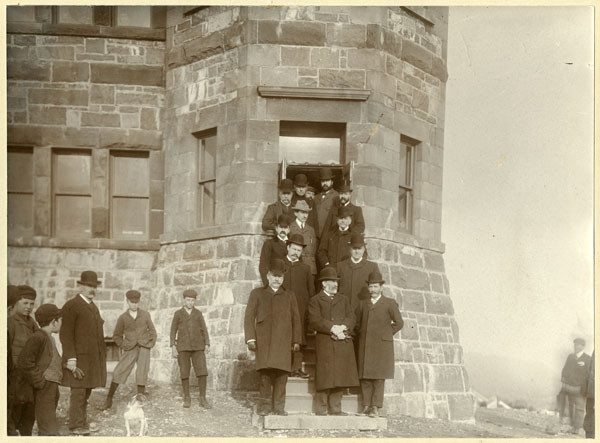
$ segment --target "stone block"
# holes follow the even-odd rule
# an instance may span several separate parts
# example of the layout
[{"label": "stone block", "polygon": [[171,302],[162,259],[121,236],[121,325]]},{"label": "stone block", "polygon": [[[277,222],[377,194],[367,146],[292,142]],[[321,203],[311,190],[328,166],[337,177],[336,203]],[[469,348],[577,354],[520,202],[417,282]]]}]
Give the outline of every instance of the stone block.
[{"label": "stone block", "polygon": [[125,128],[139,128],[140,126],[140,118],[139,114],[135,113],[128,113],[124,114],[121,114],[120,117],[121,122],[120,123],[120,127]]},{"label": "stone block", "polygon": [[81,117],[81,126],[107,127],[120,127],[120,118],[119,114],[102,113],[90,112],[82,112]]},{"label": "stone block", "polygon": [[421,292],[409,291],[402,291],[403,304],[402,309],[406,311],[419,312],[425,312],[425,303],[423,295]]},{"label": "stone block", "polygon": [[319,87],[346,88],[359,88],[361,89],[365,87],[365,72],[360,70],[345,70],[323,69],[319,69]]},{"label": "stone block", "polygon": [[299,46],[324,46],[326,41],[326,25],[323,23],[318,23],[305,21],[293,22],[282,22],[265,20],[258,23],[258,42],[264,44],[290,45]]},{"label": "stone block", "polygon": [[293,67],[263,67],[261,70],[261,77],[260,84],[268,86],[283,86],[294,87],[298,86],[297,68]]},{"label": "stone block", "polygon": [[121,105],[149,106],[159,106],[157,94],[141,93],[135,93],[117,92],[116,97],[116,104]]},{"label": "stone block", "polygon": [[106,54],[106,39],[85,38],[85,53],[95,53]]},{"label": "stone block", "polygon": [[385,64],[386,56],[377,49],[363,48],[361,49],[348,49],[348,68],[355,69],[367,69],[367,70],[383,72],[385,69]]},{"label": "stone block", "polygon": [[389,97],[395,98],[396,94],[396,78],[382,72],[374,71],[367,71],[366,80],[366,88],[386,95]]},{"label": "stone block", "polygon": [[445,270],[443,255],[439,253],[434,252],[424,251],[425,268],[434,271],[443,273]]},{"label": "stone block", "polygon": [[357,48],[363,48],[366,44],[366,26],[361,24],[327,23],[327,41],[328,45],[335,46]]},{"label": "stone block", "polygon": [[395,361],[406,362],[413,362],[413,345],[411,342],[407,342],[402,340],[394,340],[394,347]]},{"label": "stone block", "polygon": [[339,68],[340,64],[340,50],[333,48],[313,48],[310,52],[310,66],[317,68]]},{"label": "stone block", "polygon": [[419,365],[413,364],[402,364],[400,367],[402,371],[403,379],[403,393],[414,392],[423,392],[425,389],[425,387],[422,373]]},{"label": "stone block", "polygon": [[441,58],[433,55],[432,60],[432,65],[431,74],[437,78],[441,81],[445,83],[448,78],[448,74],[446,65],[445,61]]},{"label": "stone block", "polygon": [[404,325],[401,331],[401,338],[404,340],[419,340],[419,335],[418,326],[416,321],[412,319],[408,319],[404,317],[405,318]]},{"label": "stone block", "polygon": [[432,71],[433,56],[431,52],[419,45],[405,39],[402,44],[402,50],[401,59],[422,70],[431,73]]},{"label": "stone block", "polygon": [[51,77],[51,68],[52,64],[48,61],[36,60],[12,60],[6,65],[7,71],[7,80],[13,80],[24,81],[28,80],[33,81],[50,81]]},{"label": "stone block", "polygon": [[74,47],[70,46],[44,46],[40,47],[36,47],[37,58],[41,59],[64,60],[74,60]]},{"label": "stone block", "polygon": [[419,270],[413,269],[405,269],[405,277],[406,279],[404,287],[408,289],[423,290],[430,290],[430,283],[428,274]]},{"label": "stone block", "polygon": [[9,63],[16,59],[26,60],[31,58],[31,47],[23,47],[7,46],[7,55],[6,57]]},{"label": "stone block", "polygon": [[33,124],[56,125],[66,125],[66,108],[62,107],[44,106],[29,106],[29,122]]},{"label": "stone block", "polygon": [[19,46],[35,46],[36,44],[36,36],[34,35],[21,35],[15,34],[17,35],[13,35],[13,44]]},{"label": "stone block", "polygon": [[118,64],[105,64],[93,63],[90,65],[91,75],[90,79],[92,83],[112,84],[120,84],[150,86],[155,86],[160,87],[164,86],[163,81],[163,68],[158,66],[129,66]]},{"label": "stone block", "polygon": [[302,47],[295,47],[281,46],[281,64],[288,66],[308,66],[310,63],[310,56],[311,52],[310,48]]},{"label": "stone block", "polygon": [[472,394],[468,393],[463,394],[448,394],[448,398],[449,416],[451,421],[460,421],[473,420],[476,407],[476,403]]},{"label": "stone block", "polygon": [[443,347],[444,358],[444,362],[447,364],[459,365],[464,363],[462,346],[454,344],[444,344]]},{"label": "stone block", "polygon": [[452,301],[450,297],[446,295],[426,293],[424,297],[425,297],[425,312],[432,314],[446,314],[453,315],[454,311]]},{"label": "stone block", "polygon": [[[223,53],[224,49],[224,40],[222,32],[216,32],[203,37],[194,39],[185,43],[183,46],[183,54],[180,55],[183,59],[183,63],[189,63],[205,59],[214,55]],[[174,60],[169,60],[170,54],[168,55],[169,67]],[[173,59],[174,57],[179,54],[174,54]]]},{"label": "stone block", "polygon": [[86,90],[62,89],[47,89],[29,89],[28,94],[28,100],[30,104],[46,104],[72,106],[88,106],[88,94]]},{"label": "stone block", "polygon": [[54,61],[52,67],[52,81],[57,82],[87,82],[90,77],[90,67],[88,63],[76,62],[64,62]]},{"label": "stone block", "polygon": [[407,247],[403,247],[400,251],[399,256],[401,264],[405,266],[418,267],[423,267],[423,260],[420,252],[413,248]]},{"label": "stone block", "polygon": [[443,328],[431,327],[427,329],[427,334],[430,342],[438,342],[443,343],[448,342],[448,339],[446,331],[447,330]]},{"label": "stone block", "polygon": [[458,324],[455,318],[451,318],[450,320],[452,333],[453,339],[455,343],[458,343],[460,341],[459,338],[459,331]]},{"label": "stone block", "polygon": [[429,99],[428,95],[419,90],[415,90],[412,95],[411,106],[416,109],[418,109],[426,113],[430,112],[429,111]]},{"label": "stone block", "polygon": [[281,64],[283,49],[288,49],[277,45],[248,45],[248,64],[260,66],[277,66]]},{"label": "stone block", "polygon": [[331,430],[359,430],[366,431],[383,430],[387,429],[387,419],[382,417],[376,418],[372,418],[365,416],[317,416],[309,414],[291,414],[287,416],[268,415],[264,417],[264,429],[278,430],[279,429],[287,429]]},{"label": "stone block", "polygon": [[361,103],[348,101],[326,100],[320,101],[317,107],[314,100],[294,99],[269,99],[267,102],[267,118],[286,120],[343,122],[359,122],[361,118]]},{"label": "stone block", "polygon": [[157,118],[158,112],[156,109],[148,108],[142,108],[141,111],[140,122],[141,120],[141,129],[159,130],[158,124],[158,120]]},{"label": "stone block", "polygon": [[215,258],[215,251],[214,244],[205,242],[189,242],[191,243],[186,243],[183,252],[183,259],[187,261],[208,260]]},{"label": "stone block", "polygon": [[312,77],[299,77],[298,80],[298,87],[313,88],[317,88],[318,86],[318,81],[316,78]]},{"label": "stone block", "polygon": [[92,84],[90,87],[90,99],[91,103],[96,104],[115,104],[115,87],[106,85],[98,85]]}]

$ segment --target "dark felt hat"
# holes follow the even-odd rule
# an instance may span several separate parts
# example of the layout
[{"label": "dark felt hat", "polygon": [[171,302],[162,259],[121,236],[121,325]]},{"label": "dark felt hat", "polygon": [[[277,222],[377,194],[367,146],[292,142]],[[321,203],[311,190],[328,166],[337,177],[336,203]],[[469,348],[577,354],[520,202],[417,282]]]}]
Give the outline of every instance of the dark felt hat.
[{"label": "dark felt hat", "polygon": [[35,318],[38,323],[44,325],[49,324],[53,320],[62,316],[62,310],[58,308],[55,304],[51,304],[43,304],[39,306],[35,312]]},{"label": "dark felt hat", "polygon": [[18,286],[18,296],[17,301],[23,298],[32,299],[30,300],[35,300],[37,295],[36,291],[32,287],[25,285],[22,285]]},{"label": "dark felt hat", "polygon": [[282,227],[288,227],[292,221],[290,216],[286,214],[282,214],[278,217],[277,221],[277,225],[281,226]]},{"label": "dark felt hat", "polygon": [[311,207],[305,199],[298,199],[292,208],[292,210],[297,211],[311,212]]},{"label": "dark felt hat", "polygon": [[346,206],[340,206],[338,209],[337,214],[337,218],[342,218],[350,216],[351,217],[353,216],[353,212],[349,205],[344,205]]},{"label": "dark felt hat", "polygon": [[361,247],[365,246],[364,238],[362,234],[358,233],[352,233],[351,237],[350,246],[353,248],[361,248]]},{"label": "dark felt hat", "polygon": [[318,281],[331,280],[340,280],[340,278],[338,277],[336,269],[330,266],[327,266],[321,270],[321,272],[319,275]]},{"label": "dark felt hat", "polygon": [[340,193],[351,192],[352,190],[351,183],[348,181],[344,181],[337,190]]},{"label": "dark felt hat", "polygon": [[135,303],[139,302],[141,295],[139,291],[135,290],[130,290],[126,292],[126,298],[131,301]]},{"label": "dark felt hat", "polygon": [[582,338],[577,338],[573,340],[574,344],[579,344],[583,346],[585,346],[586,343],[584,339]]},{"label": "dark felt hat", "polygon": [[293,233],[288,239],[286,243],[288,245],[292,243],[295,244],[305,247],[307,245],[304,243],[304,239],[302,235],[298,233]]},{"label": "dark felt hat", "polygon": [[183,292],[183,298],[192,298],[196,299],[197,297],[197,293],[195,290],[191,289],[188,289]]},{"label": "dark felt hat", "polygon": [[384,284],[385,282],[382,277],[381,273],[377,270],[373,270],[369,275],[366,281],[367,284],[376,283]]},{"label": "dark felt hat", "polygon": [[283,260],[279,259],[272,259],[270,263],[269,268],[269,272],[275,275],[279,276],[283,276],[285,272],[285,266]]},{"label": "dark felt hat", "polygon": [[294,189],[293,183],[291,179],[285,179],[281,180],[278,187],[279,191],[284,192],[292,192]]},{"label": "dark felt hat", "polygon": [[304,174],[297,174],[294,178],[294,185],[298,186],[303,187],[308,185],[308,180],[306,175]]},{"label": "dark felt hat", "polygon": [[88,271],[81,272],[81,276],[79,281],[77,281],[78,284],[92,287],[96,287],[100,285],[101,283],[102,282],[98,280],[97,275],[94,271]]},{"label": "dark felt hat", "polygon": [[323,168],[321,169],[320,170],[320,179],[321,181],[333,179],[333,177],[334,177],[331,169],[329,168]]},{"label": "dark felt hat", "polygon": [[14,305],[19,299],[19,290],[17,286],[13,285],[7,285],[7,306],[10,307],[14,306]]}]

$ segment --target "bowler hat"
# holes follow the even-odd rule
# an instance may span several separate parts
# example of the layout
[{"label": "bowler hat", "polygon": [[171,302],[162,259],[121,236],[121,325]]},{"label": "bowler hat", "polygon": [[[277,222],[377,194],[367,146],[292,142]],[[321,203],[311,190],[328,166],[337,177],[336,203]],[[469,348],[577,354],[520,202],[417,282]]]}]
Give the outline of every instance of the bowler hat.
[{"label": "bowler hat", "polygon": [[329,180],[333,178],[333,174],[330,168],[323,168],[321,169],[320,170],[320,181]]},{"label": "bowler hat", "polygon": [[282,227],[288,227],[292,221],[289,215],[285,214],[280,214],[277,220],[277,225],[281,226]]},{"label": "bowler hat", "polygon": [[288,245],[292,243],[295,244],[305,247],[307,245],[304,243],[304,239],[302,235],[298,233],[293,233],[288,239],[286,243]]},{"label": "bowler hat", "polygon": [[78,284],[92,287],[96,287],[100,285],[102,283],[98,280],[97,275],[94,271],[88,271],[81,272],[81,276],[79,281],[77,281]]},{"label": "bowler hat", "polygon": [[385,283],[379,270],[373,270],[369,275],[366,281],[367,284],[376,283],[384,284]]},{"label": "bowler hat", "polygon": [[311,212],[311,208],[306,200],[302,199],[298,199],[295,203],[295,204],[292,208],[292,210],[297,211]]},{"label": "bowler hat", "polygon": [[54,304],[46,303],[48,304],[43,304],[39,306],[35,312],[35,318],[37,322],[41,325],[47,325],[53,320],[62,316],[62,310],[60,309]]},{"label": "bowler hat", "polygon": [[355,248],[357,249],[362,247],[365,246],[364,238],[362,234],[358,233],[352,233],[351,238],[350,244],[351,248]]},{"label": "bowler hat", "polygon": [[136,290],[130,290],[126,292],[126,298],[132,302],[136,303],[140,301],[141,296],[140,292]]},{"label": "bowler hat", "polygon": [[23,298],[32,299],[30,300],[35,300],[37,295],[36,291],[32,287],[25,285],[22,285],[18,286],[18,296],[17,301]]},{"label": "bowler hat", "polygon": [[337,213],[337,218],[342,218],[350,216],[350,217],[353,216],[353,212],[349,205],[339,206]]},{"label": "bowler hat", "polygon": [[297,174],[294,178],[294,185],[302,187],[307,186],[308,182],[307,176],[304,174]]},{"label": "bowler hat", "polygon": [[269,268],[269,272],[274,275],[279,276],[283,276],[285,272],[285,266],[283,260],[279,259],[272,259],[270,263]]},{"label": "bowler hat", "polygon": [[348,181],[344,181],[337,190],[338,190],[339,193],[351,192],[352,190],[351,183]]},{"label": "bowler hat", "polygon": [[292,180],[287,178],[282,180],[281,180],[278,187],[279,191],[284,192],[292,192],[294,189]]},{"label": "bowler hat", "polygon": [[330,280],[334,280],[336,281],[341,279],[337,276],[337,272],[336,269],[330,266],[327,266],[321,270],[321,272],[319,276],[318,281]]},{"label": "bowler hat", "polygon": [[14,306],[14,305],[19,299],[19,289],[17,286],[13,285],[7,285],[7,306],[10,307]]},{"label": "bowler hat", "polygon": [[195,290],[191,289],[188,289],[183,292],[183,298],[192,298],[196,299],[197,297],[197,293]]},{"label": "bowler hat", "polygon": [[584,339],[580,338],[577,338],[573,340],[574,344],[579,344],[583,346],[585,346],[586,343]]}]

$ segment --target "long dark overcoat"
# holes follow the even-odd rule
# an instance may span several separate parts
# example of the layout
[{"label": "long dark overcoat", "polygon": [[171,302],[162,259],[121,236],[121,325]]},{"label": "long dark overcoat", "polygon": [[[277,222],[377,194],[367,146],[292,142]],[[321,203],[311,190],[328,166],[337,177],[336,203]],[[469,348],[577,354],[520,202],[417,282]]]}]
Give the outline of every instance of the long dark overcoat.
[{"label": "long dark overcoat", "polygon": [[316,389],[321,390],[339,387],[359,386],[354,349],[352,339],[337,341],[331,337],[330,330],[333,325],[346,325],[351,332],[355,325],[355,317],[348,298],[339,293],[332,297],[321,291],[310,300],[308,312],[309,329],[316,331]]},{"label": "long dark overcoat", "polygon": [[309,301],[315,293],[314,282],[310,267],[306,264],[299,260],[293,263],[286,257],[284,260],[285,271],[283,285],[286,289],[291,291],[295,294],[302,327],[304,332],[306,313]]},{"label": "long dark overcoat", "polygon": [[360,379],[394,379],[394,350],[393,337],[395,333],[402,329],[404,323],[396,301],[390,298],[382,296],[374,306],[370,299],[362,300],[356,309],[357,325],[359,342],[358,353],[358,373]]},{"label": "long dark overcoat", "polygon": [[291,220],[295,220],[295,215],[293,210],[291,209],[292,205],[286,206],[283,205],[279,199],[278,201],[269,205],[263,217],[261,224],[263,231],[269,232],[273,232],[277,223],[278,217],[283,214],[287,214]]},{"label": "long dark overcoat", "polygon": [[338,228],[337,230],[324,233],[321,239],[317,253],[318,262],[321,268],[328,266],[336,267],[337,263],[341,262],[350,257],[350,252],[351,232],[349,229],[345,231],[340,231]]},{"label": "long dark overcoat", "polygon": [[302,343],[300,319],[295,294],[281,286],[275,293],[269,286],[262,288],[257,288],[251,291],[245,313],[244,322],[245,340],[256,340],[256,370],[270,368],[291,372],[292,350],[293,343]]},{"label": "long dark overcoat", "polygon": [[352,304],[355,308],[359,301],[370,298],[366,281],[370,273],[374,271],[379,271],[378,265],[374,262],[368,260],[364,258],[358,263],[355,263],[349,258],[337,264],[337,272],[340,279],[339,291],[351,299]]},{"label": "long dark overcoat", "polygon": [[[365,230],[365,223],[362,208],[350,202],[346,205],[348,205],[352,211],[352,221],[349,228],[352,233],[358,233],[363,234]],[[331,231],[335,231],[338,227],[337,222],[337,211],[341,205],[339,199],[331,208],[328,215],[326,222],[326,228]]]},{"label": "long dark overcoat", "polygon": [[63,369],[63,385],[72,387],[85,388],[104,387],[106,383],[106,355],[103,328],[104,321],[100,315],[99,311],[95,304],[88,304],[81,295],[77,295],[65,303],[62,309],[63,313],[63,319],[61,329],[59,334],[63,353],[62,358],[64,367],[69,358],[77,358],[77,367],[83,370],[85,376],[81,379],[76,379],[68,369]]},{"label": "long dark overcoat", "polygon": [[283,259],[287,254],[287,247],[285,242],[276,237],[274,238],[270,238],[265,240],[262,247],[259,260],[259,272],[262,281],[265,286],[268,284],[267,275],[271,261],[275,259]]},{"label": "long dark overcoat", "polygon": [[324,193],[322,192],[316,195],[314,199],[314,205],[313,209],[316,213],[315,222],[316,220],[315,232],[318,238],[322,238],[327,229],[326,228],[326,221],[332,207],[339,199],[339,193],[332,188],[328,192]]}]

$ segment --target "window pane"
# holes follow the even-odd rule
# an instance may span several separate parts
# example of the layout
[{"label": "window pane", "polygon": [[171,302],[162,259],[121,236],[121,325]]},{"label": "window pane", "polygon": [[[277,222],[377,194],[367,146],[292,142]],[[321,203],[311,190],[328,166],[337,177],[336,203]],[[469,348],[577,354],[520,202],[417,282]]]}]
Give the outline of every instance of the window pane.
[{"label": "window pane", "polygon": [[32,152],[9,151],[7,155],[7,178],[8,176],[7,187],[9,192],[33,192],[33,156]]},{"label": "window pane", "polygon": [[59,6],[59,23],[78,24],[93,24],[93,11],[91,6]]},{"label": "window pane", "polygon": [[72,153],[74,154],[56,154],[55,159],[54,188],[54,192],[58,194],[90,194],[90,172],[91,156],[88,154]]},{"label": "window pane", "polygon": [[341,142],[340,138],[302,137],[279,136],[279,162],[285,159],[289,162],[302,163],[334,163],[341,164],[340,151]]},{"label": "window pane", "polygon": [[113,164],[112,178],[113,184],[113,195],[124,196],[149,197],[149,181],[148,158],[144,157],[132,157],[116,155],[112,156]]},{"label": "window pane", "polygon": [[216,168],[216,136],[212,136],[201,140],[201,161],[199,167],[199,171],[201,171],[199,178],[201,180],[209,180],[215,178]]},{"label": "window pane", "polygon": [[412,179],[411,175],[412,171],[412,159],[413,147],[404,143],[401,143],[400,148],[399,175],[400,185],[405,187],[412,188]]},{"label": "window pane", "polygon": [[215,197],[215,182],[209,182],[202,185],[202,223],[210,223],[214,221]]},{"label": "window pane", "polygon": [[59,237],[90,237],[91,230],[90,227],[91,213],[90,209],[91,201],[91,197],[77,196],[55,196],[55,235]]},{"label": "window pane", "polygon": [[406,189],[400,188],[399,193],[399,214],[400,228],[404,230],[408,230],[408,217],[409,193]]},{"label": "window pane", "polygon": [[148,230],[149,206],[149,200],[146,198],[124,198],[114,197],[112,203],[112,237],[118,239],[146,239]]},{"label": "window pane", "polygon": [[8,221],[8,235],[14,237],[33,233],[33,194],[10,194],[9,192],[7,201]]},{"label": "window pane", "polygon": [[36,22],[35,13],[35,6],[7,6],[6,10],[7,18],[7,22]]},{"label": "window pane", "polygon": [[117,22],[118,26],[151,27],[151,6],[119,6],[117,9]]}]

